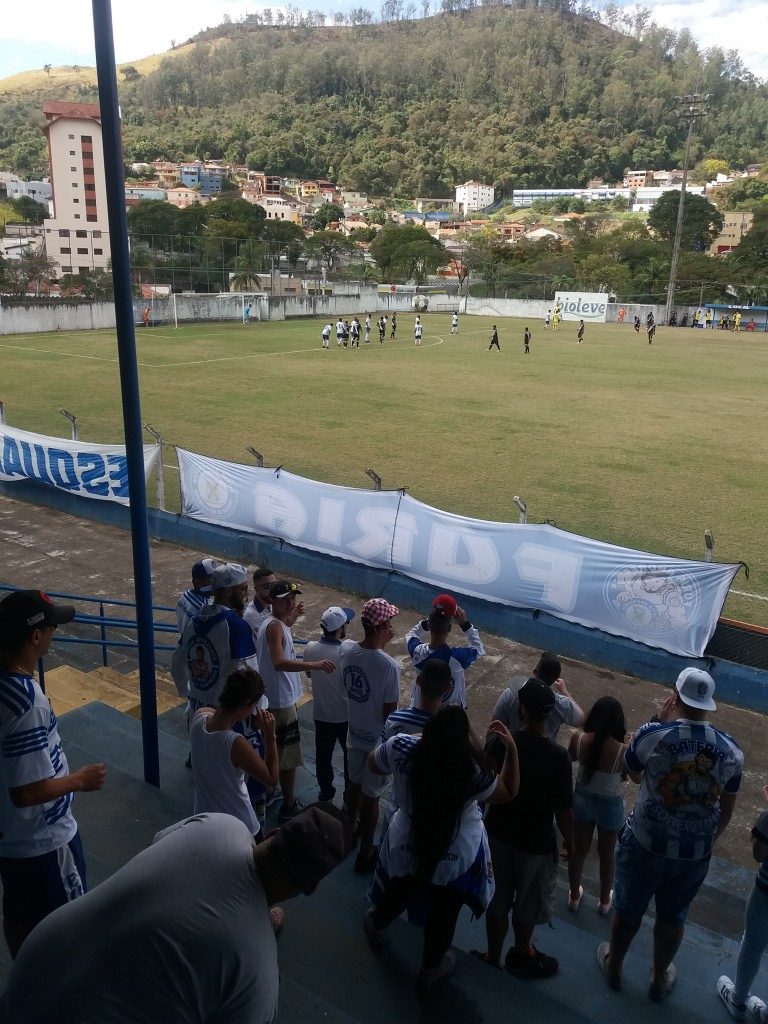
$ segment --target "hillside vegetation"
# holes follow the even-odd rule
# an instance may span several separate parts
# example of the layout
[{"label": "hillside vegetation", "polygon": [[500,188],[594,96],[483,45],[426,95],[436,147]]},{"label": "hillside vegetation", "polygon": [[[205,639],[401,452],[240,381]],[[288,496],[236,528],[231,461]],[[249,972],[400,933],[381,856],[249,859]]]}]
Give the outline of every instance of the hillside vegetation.
[{"label": "hillside vegetation", "polygon": [[[614,181],[627,166],[660,168],[680,163],[685,130],[676,113],[675,96],[694,91],[711,93],[711,112],[701,123],[693,159],[714,155],[737,167],[765,158],[764,126],[768,121],[768,88],[744,69],[736,54],[713,49],[701,53],[687,31],[677,33],[646,22],[612,27],[590,14],[575,14],[564,4],[538,6],[530,0],[527,5],[482,8],[419,19],[352,26],[274,26],[247,21],[210,30],[162,58],[135,63],[137,77],[120,83],[127,160],[219,158],[286,175],[328,176],[350,187],[387,195],[449,195],[455,183],[474,177],[492,182],[504,193],[517,186],[581,184],[595,175]],[[0,83],[0,164],[23,174],[41,174],[48,168],[39,108],[45,99],[96,99],[94,77],[87,69],[67,75],[59,68]]]}]

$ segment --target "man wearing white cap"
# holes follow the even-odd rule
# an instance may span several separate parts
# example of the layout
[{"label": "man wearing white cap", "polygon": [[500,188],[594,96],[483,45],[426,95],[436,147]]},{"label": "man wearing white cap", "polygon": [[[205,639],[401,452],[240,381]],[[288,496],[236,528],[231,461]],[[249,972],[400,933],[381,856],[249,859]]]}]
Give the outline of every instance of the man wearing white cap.
[{"label": "man wearing white cap", "polygon": [[673,692],[654,717],[637,731],[625,754],[625,764],[632,780],[641,784],[635,806],[618,838],[615,907],[610,943],[601,943],[596,956],[611,989],[620,989],[622,964],[651,899],[655,898],[656,918],[654,927],[653,958],[648,996],[658,1002],[670,991],[677,977],[673,959],[682,941],[687,910],[707,875],[713,844],[727,826],[732,816],[743,770],[743,754],[736,741],[707,722],[707,713],[717,709],[713,698],[715,682],[707,672],[689,666],[678,675]]},{"label": "man wearing white cap", "polygon": [[204,706],[215,707],[227,677],[240,662],[258,671],[255,645],[251,628],[243,618],[248,592],[248,575],[244,566],[234,563],[224,563],[214,567],[210,573],[213,601],[189,621],[183,631],[179,645],[172,657],[171,674],[180,695],[189,699],[190,714]]},{"label": "man wearing white cap", "polygon": [[332,801],[335,793],[332,759],[337,741],[342,751],[344,766],[345,797],[349,782],[347,758],[347,699],[341,675],[340,658],[343,651],[354,646],[354,641],[345,639],[347,625],[356,615],[351,608],[332,606],[325,610],[320,620],[322,637],[305,645],[304,657],[307,662],[321,662],[326,659],[334,662],[337,668],[331,673],[314,670],[310,671],[313,696],[313,712],[315,732],[315,747],[316,775],[319,787],[319,800]]},{"label": "man wearing white cap", "polygon": [[210,603],[212,591],[210,580],[210,574],[215,567],[221,563],[217,559],[207,557],[195,563],[191,569],[192,587],[181,594],[177,603],[176,612],[177,623],[180,635],[189,620],[201,611],[206,604]]},{"label": "man wearing white cap", "polygon": [[396,709],[399,699],[400,665],[382,650],[393,637],[392,619],[400,610],[382,598],[373,598],[363,605],[360,615],[365,636],[362,642],[356,643],[341,655],[342,677],[348,700],[348,757],[350,781],[348,789],[347,809],[353,829],[359,825],[360,849],[354,869],[362,873],[375,870],[376,857],[373,842],[379,815],[379,799],[386,784],[386,777],[373,773],[368,766],[368,754],[375,747],[387,718]]}]

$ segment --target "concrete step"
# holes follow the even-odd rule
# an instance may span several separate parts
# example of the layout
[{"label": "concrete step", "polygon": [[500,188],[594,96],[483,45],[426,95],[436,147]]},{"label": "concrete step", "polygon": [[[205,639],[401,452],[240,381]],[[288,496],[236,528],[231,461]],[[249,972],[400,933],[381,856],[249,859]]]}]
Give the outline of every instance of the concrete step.
[{"label": "concrete step", "polygon": [[[155,673],[158,709],[162,700],[165,710],[183,703],[177,692],[176,687],[170,675],[160,669],[156,668]],[[139,669],[124,673],[123,678],[127,684],[133,685],[138,693],[139,679]]]},{"label": "concrete step", "polygon": [[46,691],[57,714],[62,714],[95,701],[101,701],[127,714],[138,714],[138,704],[137,695],[129,693],[107,681],[67,665],[61,665],[45,673],[45,683]]}]

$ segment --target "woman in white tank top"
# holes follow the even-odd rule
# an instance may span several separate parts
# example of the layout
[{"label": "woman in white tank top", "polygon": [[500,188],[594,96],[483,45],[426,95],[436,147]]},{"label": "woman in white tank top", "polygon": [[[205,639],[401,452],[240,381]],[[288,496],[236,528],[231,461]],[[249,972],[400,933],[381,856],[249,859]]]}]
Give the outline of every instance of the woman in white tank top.
[{"label": "woman in white tank top", "polygon": [[600,884],[600,892],[597,909],[601,915],[607,915],[613,906],[614,854],[617,833],[625,819],[624,800],[621,790],[627,737],[624,713],[621,705],[614,697],[606,696],[597,700],[584,721],[583,727],[571,737],[569,752],[571,759],[578,764],[574,793],[574,852],[568,863],[570,889],[567,909],[578,911],[583,894],[581,880],[585,859],[590,849],[595,827],[597,832]]},{"label": "woman in white tank top", "polygon": [[[228,676],[216,708],[202,708],[195,714],[190,727],[190,745],[195,788],[194,813],[211,812],[227,813],[244,822],[254,836],[258,835],[260,826],[250,801],[246,785],[246,774],[268,786],[276,786],[279,771],[274,718],[270,713],[254,707],[264,694],[264,685],[258,673],[243,665]],[[251,717],[263,736],[266,748],[264,760],[237,729],[237,725]]]}]

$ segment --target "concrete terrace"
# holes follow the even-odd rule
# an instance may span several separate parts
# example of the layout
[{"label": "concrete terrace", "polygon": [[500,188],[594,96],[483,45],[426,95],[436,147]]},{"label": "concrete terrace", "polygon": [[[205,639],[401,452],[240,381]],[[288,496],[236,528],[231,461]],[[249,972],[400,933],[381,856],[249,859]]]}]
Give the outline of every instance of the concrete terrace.
[{"label": "concrete terrace", "polygon": [[[313,896],[286,904],[286,926],[280,941],[281,985],[280,1020],[286,1022],[491,1022],[518,1019],[528,1022],[627,1021],[714,1021],[728,1019],[713,989],[719,973],[733,973],[745,902],[752,878],[748,833],[760,805],[760,788],[768,776],[761,715],[721,705],[716,719],[746,750],[746,771],[737,814],[717,850],[707,882],[692,909],[685,943],[677,959],[679,982],[665,1005],[652,1004],[646,997],[652,920],[646,921],[626,963],[623,992],[609,992],[596,965],[595,948],[608,934],[608,921],[595,914],[596,863],[587,861],[584,902],[578,915],[567,913],[565,870],[561,869],[556,915],[550,928],[538,927],[534,941],[561,961],[560,975],[543,982],[521,982],[471,959],[466,951],[484,946],[484,925],[463,914],[456,937],[458,973],[426,1002],[419,999],[412,983],[419,960],[421,933],[402,920],[392,927],[390,948],[375,955],[366,945],[361,926],[368,880],[353,874],[351,859],[330,876]],[[99,759],[108,762],[108,782],[102,793],[79,795],[75,807],[87,854],[91,885],[97,884],[147,844],[157,830],[192,811],[192,775],[185,767],[185,724],[179,708],[160,715],[161,791],[143,783],[139,721],[99,701],[60,716],[62,738],[72,767]],[[1,583],[132,599],[130,540],[124,531],[0,497],[0,534],[4,554]],[[644,721],[666,695],[662,686],[569,661],[563,672],[573,695],[585,708],[606,691],[623,701],[630,729]],[[509,639],[485,635],[489,654],[467,675],[471,716],[478,733],[484,731],[496,698],[510,676],[531,667],[538,653]],[[188,583],[189,569],[200,553],[154,542],[152,552],[156,604],[171,604]],[[313,637],[321,611],[330,604],[361,605],[361,596],[308,585],[303,588],[307,614],[294,630],[298,637]],[[315,799],[311,705],[308,701],[301,714],[306,765],[298,781],[302,797]],[[402,609],[391,651],[403,664],[403,696],[409,695],[412,677],[406,665],[403,636],[425,609]],[[53,659],[87,667],[81,649],[58,645]],[[125,674],[136,668],[131,657],[120,656],[109,663]],[[768,995],[768,973],[761,972],[754,987],[757,994]],[[5,949],[0,956],[0,982],[9,968]]]}]

